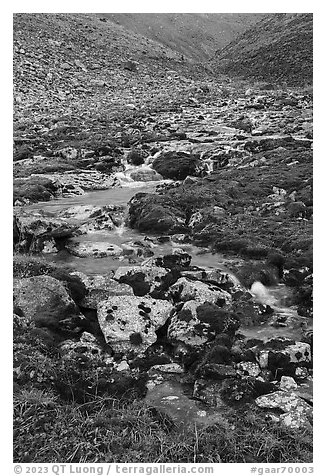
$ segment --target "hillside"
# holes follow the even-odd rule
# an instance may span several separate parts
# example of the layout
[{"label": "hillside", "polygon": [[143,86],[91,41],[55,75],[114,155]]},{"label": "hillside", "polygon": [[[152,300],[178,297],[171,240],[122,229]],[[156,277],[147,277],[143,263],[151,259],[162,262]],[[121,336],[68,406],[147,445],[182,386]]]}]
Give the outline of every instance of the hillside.
[{"label": "hillside", "polygon": [[[169,32],[176,45],[165,46],[168,29],[160,29],[160,43],[98,14],[14,14],[13,40],[14,99],[13,210],[13,316],[4,316],[13,326],[13,460],[18,463],[99,463],[109,471],[108,463],[291,463],[312,462],[313,384],[313,271],[312,88],[296,88],[216,74],[194,57],[181,54],[178,23]],[[280,25],[280,37],[284,38],[284,16],[274,15],[271,20]],[[209,28],[202,27],[203,43]]]},{"label": "hillside", "polygon": [[313,47],[313,19],[312,14],[288,14],[280,13],[269,15],[250,28],[239,37],[217,53],[212,63],[216,71],[223,71],[228,74],[254,78],[258,80],[284,81],[292,85],[312,84],[312,77],[313,59],[312,55]]},{"label": "hillside", "polygon": [[115,23],[124,27],[127,31],[132,31],[157,42],[176,51],[185,56],[196,61],[202,61],[206,60],[212,56],[218,48],[222,48],[229,43],[240,33],[244,31],[263,17],[263,14],[213,13],[139,13],[107,13],[99,15]]},{"label": "hillside", "polygon": [[194,95],[194,80],[205,80],[208,76],[203,67],[193,65],[180,59],[180,54],[151,40],[109,21],[104,22],[95,14],[15,14],[13,34],[14,112],[14,131],[15,148],[25,144],[34,149],[41,142],[47,149],[50,136],[54,141],[52,128],[68,127],[73,141],[87,141],[87,137],[94,138],[97,133],[106,138],[107,131],[113,128],[121,132],[121,124],[116,124],[116,120],[144,108],[167,108],[180,103],[181,97]]}]

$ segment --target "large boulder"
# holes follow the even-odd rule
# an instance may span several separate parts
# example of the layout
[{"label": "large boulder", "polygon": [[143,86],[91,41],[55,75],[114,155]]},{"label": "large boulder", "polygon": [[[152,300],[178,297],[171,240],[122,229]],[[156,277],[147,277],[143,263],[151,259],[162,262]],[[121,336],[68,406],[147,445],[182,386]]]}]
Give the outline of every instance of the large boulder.
[{"label": "large boulder", "polygon": [[172,310],[172,304],[166,301],[154,299],[146,297],[124,296],[123,299],[119,296],[115,296],[98,304],[98,320],[106,342],[117,352],[125,352],[133,351],[139,355],[157,340],[157,336],[155,331],[164,325],[168,319]]},{"label": "large boulder", "polygon": [[184,231],[186,222],[186,215],[174,206],[168,203],[166,199],[159,195],[142,193],[138,193],[129,201],[129,224],[132,228],[136,228],[143,232],[160,233],[167,233],[171,234]]},{"label": "large boulder", "polygon": [[170,151],[162,154],[153,161],[152,166],[157,172],[167,179],[180,180],[184,180],[187,176],[192,175],[196,175],[198,169],[199,163],[199,154],[192,154],[184,152]]},{"label": "large boulder", "polygon": [[32,322],[38,327],[46,327],[50,329],[65,331],[79,330],[79,326],[83,323],[84,318],[80,313],[75,303],[70,296],[61,281],[49,276],[44,275],[21,279],[14,282],[14,302],[15,306],[25,318]]},{"label": "large boulder", "polygon": [[198,347],[215,339],[217,335],[227,332],[234,335],[235,330],[240,326],[237,318],[233,313],[223,310],[215,304],[206,302],[204,304],[194,300],[188,300],[179,311],[177,309],[172,317],[168,329],[168,338],[173,342],[182,342],[191,347]]},{"label": "large boulder", "polygon": [[19,209],[14,209],[14,245],[19,251],[30,252],[41,252],[48,242],[53,242],[56,251],[61,248],[60,243],[71,237],[76,233],[77,227],[63,219],[58,217],[48,216],[40,211],[30,211],[26,212]]},{"label": "large boulder", "polygon": [[210,284],[203,283],[199,281],[193,281],[186,278],[182,276],[175,284],[170,287],[170,294],[174,300],[183,302],[192,300],[203,303],[206,302],[217,304],[220,306],[229,305],[231,304],[231,295],[227,292],[214,285]]}]

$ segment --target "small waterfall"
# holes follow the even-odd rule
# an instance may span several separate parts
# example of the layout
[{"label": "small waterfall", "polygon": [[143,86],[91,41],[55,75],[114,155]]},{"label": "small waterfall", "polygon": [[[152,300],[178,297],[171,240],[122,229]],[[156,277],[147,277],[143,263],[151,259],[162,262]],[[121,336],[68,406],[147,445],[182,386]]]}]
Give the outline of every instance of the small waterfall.
[{"label": "small waterfall", "polygon": [[267,305],[271,305],[275,304],[275,298],[271,295],[266,287],[259,281],[255,281],[252,285],[250,289],[250,291],[253,295],[256,301],[262,304]]},{"label": "small waterfall", "polygon": [[203,159],[206,153],[205,151],[201,153],[200,157],[200,161],[204,164],[204,168],[205,172],[209,175],[213,172],[214,168],[214,161],[210,158]]},{"label": "small waterfall", "polygon": [[125,220],[123,220],[121,224],[118,226],[116,226],[115,231],[118,236],[122,236],[124,234],[126,227]]},{"label": "small waterfall", "polygon": [[207,174],[209,175],[213,172],[214,168],[214,161],[210,158],[205,160],[205,164],[207,165]]}]

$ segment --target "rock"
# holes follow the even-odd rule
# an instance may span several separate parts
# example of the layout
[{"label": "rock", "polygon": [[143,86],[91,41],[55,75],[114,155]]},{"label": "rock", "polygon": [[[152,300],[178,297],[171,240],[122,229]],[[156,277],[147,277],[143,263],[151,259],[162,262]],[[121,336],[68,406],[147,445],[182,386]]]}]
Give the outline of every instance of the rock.
[{"label": "rock", "polygon": [[255,302],[252,295],[248,292],[244,292],[241,290],[232,294],[233,301],[232,302],[232,309],[237,315],[243,327],[259,325],[267,321],[270,315],[271,308]]},{"label": "rock", "polygon": [[244,376],[257,377],[261,374],[261,370],[258,364],[253,362],[239,362],[236,366],[236,370],[238,375]]},{"label": "rock", "polygon": [[297,389],[298,385],[297,384],[293,378],[288,376],[283,376],[281,377],[280,386],[280,390],[287,391],[289,391]]},{"label": "rock", "polygon": [[113,277],[117,282],[127,284],[131,286],[135,295],[138,296],[143,296],[146,294],[150,294],[151,296],[156,298],[161,297],[161,298],[166,297],[166,292],[171,282],[175,282],[175,280],[170,272],[164,268],[156,266],[128,266],[124,267],[119,267],[116,271]]},{"label": "rock", "polygon": [[106,229],[111,230],[115,229],[117,223],[122,220],[123,211],[122,207],[116,206],[107,206],[101,207],[93,205],[79,205],[62,210],[59,214],[59,216],[73,224],[79,225],[79,231],[82,233],[88,233],[100,230],[104,230]]},{"label": "rock", "polygon": [[67,160],[73,160],[77,159],[78,155],[78,153],[77,149],[71,147],[67,147],[56,151],[56,155],[58,155]]},{"label": "rock", "polygon": [[232,120],[229,124],[228,122],[228,127],[231,127],[245,131],[250,133],[252,129],[252,123],[249,118],[245,118],[243,117],[233,121]]},{"label": "rock", "polygon": [[80,221],[88,220],[92,218],[98,217],[102,212],[104,207],[100,207],[93,205],[77,205],[72,207],[64,209],[59,212],[58,216],[66,219]]},{"label": "rock", "polygon": [[185,395],[181,386],[180,383],[174,382],[164,381],[150,389],[146,397],[146,402],[152,407],[156,408],[161,414],[166,415],[167,420],[177,424],[177,428],[188,429],[192,429],[196,426],[205,428],[215,424],[226,425],[225,419],[221,415],[220,413],[200,406],[195,400],[191,399]]},{"label": "rock", "polygon": [[25,317],[39,327],[46,327],[53,330],[68,331],[78,330],[78,329],[84,318],[80,313],[76,305],[61,282],[54,278],[49,276],[44,275],[21,279],[14,282],[14,303],[21,311]]},{"label": "rock", "polygon": [[287,426],[293,429],[300,429],[310,427],[311,429],[312,413],[312,407],[293,392],[277,391],[270,394],[258,397],[255,401],[260,408],[266,408],[276,410],[280,410],[284,413],[280,417],[280,421]]},{"label": "rock", "polygon": [[15,244],[21,251],[42,252],[46,242],[54,240],[55,243],[70,238],[75,234],[77,227],[68,223],[62,219],[50,216],[47,216],[39,211],[30,210],[27,212],[16,209],[14,213],[14,240],[16,238]]},{"label": "rock", "polygon": [[259,364],[262,369],[268,369],[273,372],[277,372],[278,375],[294,375],[296,367],[307,366],[311,366],[311,349],[309,344],[302,342],[297,342],[288,344],[288,340],[279,338],[269,341],[264,344],[264,349],[257,352],[257,357]]},{"label": "rock", "polygon": [[192,300],[203,303],[208,302],[220,305],[220,306],[229,305],[231,304],[231,295],[227,292],[217,287],[217,286],[200,282],[195,282],[183,277],[182,276],[175,284],[171,286],[169,292],[171,296],[177,301],[188,301]]},{"label": "rock", "polygon": [[153,161],[152,165],[153,169],[154,169],[166,179],[179,180],[184,180],[187,176],[192,175],[196,175],[199,164],[199,155],[182,152],[169,151],[162,154]]},{"label": "rock", "polygon": [[221,390],[221,396],[224,401],[231,405],[236,404],[241,404],[251,402],[258,395],[265,394],[272,391],[276,387],[271,383],[261,381],[250,376],[239,379],[240,378],[232,378],[223,380]]},{"label": "rock", "polygon": [[206,343],[213,340],[219,334],[226,332],[234,333],[238,326],[237,318],[231,313],[220,309],[217,305],[210,303],[199,303],[193,300],[188,300],[183,306],[181,310],[177,311],[172,315],[170,324],[168,328],[168,338],[173,342],[177,342],[181,341],[191,347],[196,347],[201,346]]},{"label": "rock", "polygon": [[158,173],[156,171],[149,168],[147,169],[143,168],[145,169],[141,169],[131,172],[130,174],[130,178],[135,181],[144,182],[155,181],[159,181],[163,180],[163,177]]},{"label": "rock", "polygon": [[129,365],[126,361],[122,361],[121,363],[115,366],[115,370],[119,372],[129,371],[130,370],[130,366]]},{"label": "rock", "polygon": [[105,300],[112,296],[126,296],[124,295],[134,296],[133,292],[132,287],[126,284],[116,283],[118,282],[108,276],[97,275],[87,276],[80,272],[73,272],[69,274],[74,276],[78,276],[82,282],[86,286],[87,293],[80,303],[80,306],[85,308],[92,309],[97,309],[97,306],[100,302]]},{"label": "rock", "polygon": [[191,240],[189,235],[183,234],[175,234],[171,236],[171,241],[175,243],[180,243],[184,244],[185,243],[190,243]]},{"label": "rock", "polygon": [[299,409],[284,413],[284,414],[280,415],[279,420],[282,423],[287,427],[293,430],[298,430],[307,429],[312,430],[312,409],[309,411]]},{"label": "rock", "polygon": [[209,284],[212,284],[227,290],[231,293],[240,290],[244,290],[244,289],[233,275],[219,269],[214,269],[206,268],[208,269],[188,270],[184,271],[182,270],[180,274],[183,277]]},{"label": "rock", "polygon": [[213,221],[217,221],[224,217],[226,213],[225,209],[221,207],[217,206],[213,206],[196,212],[191,215],[188,225],[190,229],[195,229],[200,226],[200,227],[204,227],[207,223],[211,223]]},{"label": "rock", "polygon": [[200,367],[200,372],[197,372],[198,376],[205,379],[222,380],[228,378],[236,377],[236,371],[232,365],[219,364],[215,363],[211,363],[209,364],[205,364]]},{"label": "rock", "polygon": [[105,365],[113,367],[114,361],[110,354],[105,351],[102,346],[100,346],[97,339],[91,334],[87,332],[83,332],[83,333],[78,341],[68,340],[62,342],[59,347],[60,352],[62,360],[69,360],[83,365],[88,363],[92,360],[100,357],[102,361]]},{"label": "rock", "polygon": [[141,193],[137,193],[129,202],[129,223],[131,227],[143,232],[158,233],[174,233],[183,232],[185,227],[186,219],[185,213],[182,212],[175,207],[168,204],[165,199],[158,195]]},{"label": "rock", "polygon": [[192,257],[187,253],[182,251],[178,251],[170,255],[165,255],[161,257],[156,258],[155,261],[156,266],[162,267],[164,268],[173,269],[188,268],[190,265]]},{"label": "rock", "polygon": [[85,191],[98,190],[106,190],[112,186],[112,180],[107,175],[95,170],[90,171],[68,172],[64,173],[44,174],[42,175],[43,179],[51,180],[53,182],[59,182],[63,196],[71,196],[83,194]]},{"label": "rock", "polygon": [[130,152],[128,153],[127,158],[127,162],[133,165],[138,166],[143,164],[144,162],[144,160],[147,156],[148,155],[143,149],[139,148],[132,148]]},{"label": "rock", "polygon": [[297,367],[295,370],[295,377],[298,382],[305,381],[308,376],[309,375],[308,370],[306,367]]},{"label": "rock", "polygon": [[132,72],[137,72],[138,69],[137,64],[136,62],[129,60],[127,61],[126,61],[122,64],[123,68]]},{"label": "rock", "polygon": [[133,351],[137,354],[141,354],[144,351],[157,340],[156,330],[163,326],[169,317],[172,310],[172,305],[166,301],[152,299],[147,297],[126,296],[122,299],[119,295],[98,303],[98,320],[106,342],[117,352],[124,352]]},{"label": "rock", "polygon": [[116,245],[105,242],[88,242],[86,241],[82,242],[72,241],[68,241],[65,246],[68,252],[75,256],[81,257],[83,258],[88,257],[101,258],[111,256],[118,256],[122,254],[122,248]]},{"label": "rock", "polygon": [[171,363],[169,364],[156,365],[152,367],[151,367],[150,371],[160,372],[165,373],[179,374],[183,374],[183,370],[181,366],[179,364],[175,363]]}]

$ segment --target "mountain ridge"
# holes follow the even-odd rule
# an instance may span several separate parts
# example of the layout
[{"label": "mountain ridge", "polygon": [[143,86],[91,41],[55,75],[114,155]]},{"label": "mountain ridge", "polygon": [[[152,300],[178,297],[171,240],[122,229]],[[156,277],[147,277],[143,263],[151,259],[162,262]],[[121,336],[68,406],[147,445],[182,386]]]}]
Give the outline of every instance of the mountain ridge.
[{"label": "mountain ridge", "polygon": [[256,80],[283,81],[290,85],[304,85],[312,83],[313,58],[313,15],[308,13],[301,14],[297,13],[275,13],[266,16],[221,50],[216,52],[215,58],[211,62],[212,67],[217,71],[232,75],[252,78]]}]

